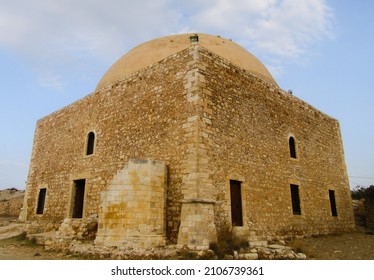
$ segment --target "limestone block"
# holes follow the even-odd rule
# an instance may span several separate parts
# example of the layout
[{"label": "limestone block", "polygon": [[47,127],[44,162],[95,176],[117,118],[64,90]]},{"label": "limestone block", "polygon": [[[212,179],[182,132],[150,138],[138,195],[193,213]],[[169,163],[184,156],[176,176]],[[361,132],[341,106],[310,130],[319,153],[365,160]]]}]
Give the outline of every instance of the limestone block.
[{"label": "limestone block", "polygon": [[[123,180],[127,182],[121,190],[118,186],[116,178],[112,179],[117,183],[114,187],[116,191],[112,191],[110,186],[107,191],[102,193],[101,210],[99,214],[99,228],[95,244],[103,246],[134,247],[144,248],[165,245],[166,241],[166,179],[167,177],[165,164],[162,162],[147,160],[130,160],[128,164],[120,174],[128,174],[129,180]],[[117,201],[119,197],[122,201]]]},{"label": "limestone block", "polygon": [[212,215],[213,211],[212,211],[214,203],[207,203],[203,201],[194,200],[196,201],[185,201],[182,205],[181,222],[179,230],[178,241],[178,245],[197,246],[209,246],[210,242],[215,242],[217,239],[217,234],[216,229],[214,223],[214,215]]}]

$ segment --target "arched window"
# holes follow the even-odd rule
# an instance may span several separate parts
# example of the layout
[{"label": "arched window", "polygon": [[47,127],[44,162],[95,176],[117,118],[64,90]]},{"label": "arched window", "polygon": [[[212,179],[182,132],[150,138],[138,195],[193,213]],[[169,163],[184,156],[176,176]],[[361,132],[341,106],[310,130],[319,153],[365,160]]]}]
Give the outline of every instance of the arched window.
[{"label": "arched window", "polygon": [[95,136],[94,132],[89,132],[87,136],[87,142],[86,151],[86,155],[92,155],[94,152],[95,140]]},{"label": "arched window", "polygon": [[291,136],[289,139],[289,144],[290,156],[291,158],[295,158],[296,160],[297,156],[296,151],[296,146],[294,137]]}]

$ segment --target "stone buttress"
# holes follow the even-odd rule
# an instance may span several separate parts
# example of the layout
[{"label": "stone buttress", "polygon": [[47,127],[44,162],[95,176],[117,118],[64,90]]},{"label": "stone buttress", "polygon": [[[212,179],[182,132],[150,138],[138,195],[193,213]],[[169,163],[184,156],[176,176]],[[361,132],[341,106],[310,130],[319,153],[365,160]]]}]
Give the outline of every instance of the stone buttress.
[{"label": "stone buttress", "polygon": [[194,109],[192,114],[183,125],[187,146],[187,151],[184,164],[183,187],[182,191],[184,198],[182,201],[181,216],[181,222],[178,237],[178,244],[192,246],[209,246],[210,243],[216,241],[217,235],[214,220],[214,193],[212,179],[212,171],[209,160],[211,140],[209,139],[211,134],[209,117],[211,113],[207,101],[203,99],[204,94],[209,94],[204,88],[205,80],[203,72],[205,67],[199,58],[200,47],[196,45],[191,48],[193,59],[190,63],[185,83],[185,93],[188,101]]}]

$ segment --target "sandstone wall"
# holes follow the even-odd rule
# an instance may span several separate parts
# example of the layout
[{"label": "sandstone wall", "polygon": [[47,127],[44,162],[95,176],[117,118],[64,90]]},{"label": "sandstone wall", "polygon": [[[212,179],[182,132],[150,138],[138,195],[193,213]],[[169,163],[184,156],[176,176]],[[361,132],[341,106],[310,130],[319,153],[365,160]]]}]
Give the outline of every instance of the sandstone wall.
[{"label": "sandstone wall", "polygon": [[130,160],[124,169],[117,173],[106,191],[102,192],[100,205],[99,220],[99,227],[95,244],[102,246],[116,246],[120,248],[150,248],[162,246],[166,244],[166,206],[167,184],[167,170],[165,164],[159,161],[145,160]]},{"label": "sandstone wall", "polygon": [[[230,189],[230,180],[240,181],[242,188],[243,212],[243,226],[234,228],[240,235],[275,235],[323,233],[351,229],[353,225],[353,216],[339,125],[337,121],[291,95],[259,79],[240,68],[196,45],[133,74],[121,81],[98,91],[40,120],[36,129],[27,190],[27,211],[29,220],[55,222],[72,217],[74,181],[85,179],[83,219],[99,214],[100,194],[108,188],[117,172],[123,169],[130,159],[145,159],[163,161],[168,168],[166,214],[166,231],[169,243],[177,243],[182,211],[185,218],[181,227],[183,231],[180,237],[183,243],[205,245],[215,238],[215,228],[231,222]],[[300,190],[301,215],[293,215],[291,207],[290,183],[298,185]],[[48,190],[43,214],[36,214],[38,192],[41,187]],[[93,155],[85,155],[87,136],[90,131],[95,133],[96,139]],[[335,190],[338,217],[331,215],[329,190]],[[296,139],[297,159],[290,158],[288,140],[291,135]],[[209,220],[204,223],[202,211],[208,213]]]},{"label": "sandstone wall", "polygon": [[[180,219],[180,203],[182,178],[187,172],[183,168],[187,145],[183,125],[196,109],[187,100],[185,89],[187,82],[186,75],[193,59],[189,50],[185,50],[126,78],[122,81],[100,90],[40,120],[36,128],[28,186],[28,220],[54,220],[58,222],[72,215],[71,211],[73,180],[86,179],[86,187],[84,209],[84,218],[99,213],[100,194],[109,185],[117,171],[123,169],[130,159],[148,159],[164,161],[168,168],[167,232],[170,240],[176,242]],[[47,195],[44,214],[35,215],[38,191],[40,187],[47,188]],[[96,134],[95,151],[93,155],[85,156],[86,137],[91,130]]]},{"label": "sandstone wall", "polygon": [[[322,233],[354,229],[352,207],[343,151],[342,141],[338,122],[297,98],[259,79],[213,54],[203,52],[201,56],[203,62],[201,68],[206,82],[203,89],[205,102],[204,109],[205,128],[201,135],[210,135],[206,141],[211,147],[208,152],[211,168],[210,175],[213,179],[217,199],[216,218],[217,225],[223,221],[231,222],[230,195],[230,179],[242,182],[243,215],[244,225],[237,230],[249,233],[253,231],[262,236],[273,235]],[[291,204],[290,184],[299,185],[301,215],[293,215]],[[333,218],[330,206],[329,191],[334,189],[338,216]],[[291,158],[288,139],[291,135],[296,141],[297,159]]]}]

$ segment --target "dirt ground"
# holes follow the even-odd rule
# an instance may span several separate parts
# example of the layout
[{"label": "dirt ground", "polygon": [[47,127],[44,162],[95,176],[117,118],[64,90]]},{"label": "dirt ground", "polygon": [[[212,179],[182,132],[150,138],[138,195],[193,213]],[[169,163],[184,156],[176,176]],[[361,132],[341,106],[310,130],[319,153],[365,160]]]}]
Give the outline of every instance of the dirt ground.
[{"label": "dirt ground", "polygon": [[34,243],[26,239],[24,235],[19,235],[21,236],[13,237],[8,239],[0,240],[0,260],[58,260],[77,259],[81,258],[75,256],[69,255],[65,255],[61,253],[57,252],[49,252],[45,251],[43,246],[34,244]]},{"label": "dirt ground", "polygon": [[[307,259],[324,260],[374,260],[374,232],[359,227],[355,232],[349,233],[307,238],[297,239],[289,243],[288,246],[291,246],[295,252],[301,252],[307,255]],[[33,241],[26,238],[24,233],[13,237],[0,240],[0,260],[64,260],[85,259],[81,256],[67,255],[60,252],[55,252],[45,251],[43,246],[37,245]]]},{"label": "dirt ground", "polygon": [[362,228],[357,228],[356,232],[323,236],[299,239],[294,240],[289,245],[297,252],[301,252],[307,255],[307,259],[322,260],[374,260],[374,231]]},{"label": "dirt ground", "polygon": [[354,232],[350,233],[338,234],[315,237],[305,238],[293,240],[289,245],[297,252],[303,252],[307,257],[307,259],[316,260],[374,260],[374,232],[364,228],[360,227]]}]

